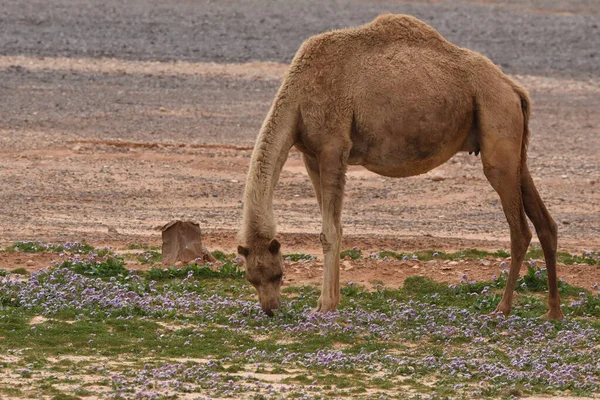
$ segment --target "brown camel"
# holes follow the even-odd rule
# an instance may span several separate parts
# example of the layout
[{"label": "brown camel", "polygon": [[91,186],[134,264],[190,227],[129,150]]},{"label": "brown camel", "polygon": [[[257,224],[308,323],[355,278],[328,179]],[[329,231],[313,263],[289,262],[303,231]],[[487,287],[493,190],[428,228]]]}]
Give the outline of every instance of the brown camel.
[{"label": "brown camel", "polygon": [[459,151],[480,152],[485,176],[498,194],[510,228],[511,248],[511,266],[505,292],[496,310],[509,315],[519,271],[532,236],[525,215],[533,222],[543,249],[547,267],[549,292],[547,318],[562,319],[556,272],[557,226],[540,198],[526,164],[530,102],[526,90],[515,83],[487,58],[475,52],[453,45],[427,24],[413,17],[404,15],[383,15],[358,28],[333,31],[309,38],[297,52],[258,136],[252,157],[245,192],[243,225],[238,252],[246,258],[246,278],[256,287],[262,309],[269,315],[279,307],[283,265],[272,206],[274,188],[292,145],[300,151],[316,193],[322,217],[321,241],[324,253],[324,280],[316,312],[335,311],[340,301],[339,258],[342,235],[341,216],[347,165],[361,165],[373,172],[390,177],[407,177],[424,173],[444,163]]}]

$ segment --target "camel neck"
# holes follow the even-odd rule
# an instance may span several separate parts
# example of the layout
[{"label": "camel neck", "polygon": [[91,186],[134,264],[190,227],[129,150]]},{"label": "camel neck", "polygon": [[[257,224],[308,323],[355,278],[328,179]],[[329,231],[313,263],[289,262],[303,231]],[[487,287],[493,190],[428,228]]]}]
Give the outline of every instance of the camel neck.
[{"label": "camel neck", "polygon": [[250,167],[247,179],[244,200],[244,220],[241,234],[244,241],[249,244],[259,239],[274,239],[276,231],[276,226],[273,208],[273,196],[275,187],[278,182],[281,170],[287,158],[291,146],[295,143],[297,122],[295,112],[289,109],[280,91],[262,127],[257,139],[251,159]]}]

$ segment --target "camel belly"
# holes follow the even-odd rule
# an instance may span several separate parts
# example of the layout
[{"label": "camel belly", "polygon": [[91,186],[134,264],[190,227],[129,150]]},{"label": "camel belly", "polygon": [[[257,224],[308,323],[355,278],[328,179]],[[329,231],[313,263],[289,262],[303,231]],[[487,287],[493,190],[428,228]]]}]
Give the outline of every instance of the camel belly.
[{"label": "camel belly", "polygon": [[406,163],[402,163],[383,165],[374,163],[372,164],[367,163],[365,164],[350,164],[353,165],[361,165],[370,171],[386,177],[409,177],[425,173],[433,169],[447,161],[447,159],[442,161],[436,162],[431,161],[427,162],[413,163],[408,164]]},{"label": "camel belly", "polygon": [[360,165],[371,171],[383,176],[392,177],[406,177],[413,176],[425,173],[435,168],[444,163],[456,153],[452,152],[451,154],[447,153],[440,154],[434,157],[421,160],[414,160],[408,161],[399,159],[396,154],[387,154],[387,161],[383,162],[380,159],[360,158],[353,157],[352,152],[348,162],[351,165]]},{"label": "camel belly", "polygon": [[429,123],[422,121],[396,121],[394,128],[374,120],[372,124],[354,125],[351,136],[352,148],[347,162],[352,165],[361,165],[373,172],[390,177],[405,177],[417,175],[428,172],[449,160],[458,151],[471,150],[472,143],[476,142],[477,134],[472,122],[472,113],[466,112],[463,118],[448,120],[442,122],[438,119]]}]

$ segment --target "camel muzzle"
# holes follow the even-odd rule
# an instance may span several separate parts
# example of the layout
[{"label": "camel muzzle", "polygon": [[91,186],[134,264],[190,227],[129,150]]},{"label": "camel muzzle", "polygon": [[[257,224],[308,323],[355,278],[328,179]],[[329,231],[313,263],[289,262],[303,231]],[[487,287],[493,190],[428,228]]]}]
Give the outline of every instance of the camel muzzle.
[{"label": "camel muzzle", "polygon": [[267,303],[262,303],[261,301],[261,307],[263,311],[266,314],[270,317],[274,315],[273,311],[280,308],[281,304],[280,300],[278,298],[276,301],[272,301]]}]

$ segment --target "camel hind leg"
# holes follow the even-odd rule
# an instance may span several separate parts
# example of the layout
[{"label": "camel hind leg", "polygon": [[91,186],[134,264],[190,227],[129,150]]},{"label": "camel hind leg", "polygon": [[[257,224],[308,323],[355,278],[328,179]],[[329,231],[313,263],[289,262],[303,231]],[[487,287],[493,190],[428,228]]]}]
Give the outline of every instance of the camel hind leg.
[{"label": "camel hind leg", "polygon": [[521,162],[523,122],[523,115],[513,114],[515,109],[506,104],[500,104],[496,103],[494,107],[489,106],[487,113],[482,109],[479,117],[480,123],[479,131],[483,167],[485,176],[498,194],[510,229],[511,251],[511,264],[508,279],[503,296],[495,311],[508,315],[511,309],[514,291],[524,257],[531,240],[532,235],[527,222],[523,203],[521,185]]},{"label": "camel hind leg", "polygon": [[521,174],[521,181],[523,201],[526,214],[533,223],[538,237],[543,250],[546,264],[548,279],[548,288],[549,292],[548,297],[549,310],[543,317],[550,319],[563,319],[564,315],[561,310],[560,305],[560,298],[558,292],[558,288],[556,268],[557,234],[557,225],[549,213],[541,199],[526,165],[524,165]]},{"label": "camel hind leg", "polygon": [[489,182],[496,191],[501,199],[502,207],[510,228],[511,252],[511,265],[507,282],[503,296],[496,310],[508,315],[511,309],[513,296],[520,270],[523,261],[532,236],[531,232],[527,224],[522,199],[518,169],[510,168],[507,165],[495,166],[491,163],[484,167],[484,172]]}]

